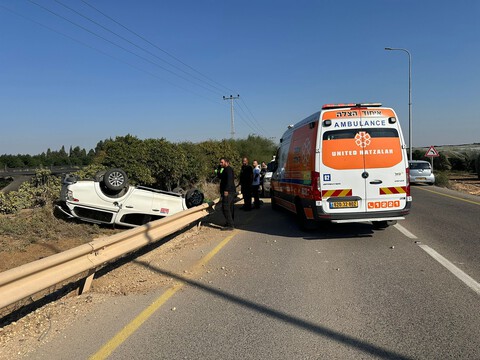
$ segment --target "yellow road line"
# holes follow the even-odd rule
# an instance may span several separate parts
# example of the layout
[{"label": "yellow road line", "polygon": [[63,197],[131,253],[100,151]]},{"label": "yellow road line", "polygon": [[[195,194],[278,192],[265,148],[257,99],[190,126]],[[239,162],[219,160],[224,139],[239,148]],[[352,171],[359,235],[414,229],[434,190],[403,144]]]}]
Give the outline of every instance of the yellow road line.
[{"label": "yellow road line", "polygon": [[441,195],[447,197],[462,201],[470,203],[477,205],[480,205],[480,202],[477,202],[450,195],[441,193],[439,192],[427,189],[423,189],[422,187],[416,187],[416,188],[433,193]]},{"label": "yellow road line", "polygon": [[[168,289],[158,298],[120,331],[110,340],[96,353],[90,357],[90,360],[96,360],[105,359],[118,347],[123,343],[148,319],[180,289],[186,284],[181,282],[177,282]],[[204,266],[235,236],[238,230],[234,230],[233,233],[220,242],[216,247],[197,263],[193,268],[194,269]]]}]

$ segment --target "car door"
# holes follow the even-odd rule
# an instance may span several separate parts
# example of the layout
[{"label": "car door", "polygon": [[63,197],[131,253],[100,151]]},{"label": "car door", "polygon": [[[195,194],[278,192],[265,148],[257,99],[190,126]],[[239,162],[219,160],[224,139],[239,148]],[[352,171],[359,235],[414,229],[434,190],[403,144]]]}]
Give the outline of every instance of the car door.
[{"label": "car door", "polygon": [[147,222],[151,220],[150,216],[153,212],[152,209],[154,197],[154,192],[136,187],[130,193],[130,195],[119,204],[120,208],[116,216],[115,221],[116,223],[124,225],[139,225]]}]

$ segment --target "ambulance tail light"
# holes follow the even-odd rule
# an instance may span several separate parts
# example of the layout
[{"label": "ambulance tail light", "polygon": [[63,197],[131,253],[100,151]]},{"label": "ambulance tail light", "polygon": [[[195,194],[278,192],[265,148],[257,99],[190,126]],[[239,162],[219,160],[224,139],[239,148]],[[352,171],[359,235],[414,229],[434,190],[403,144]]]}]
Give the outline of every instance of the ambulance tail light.
[{"label": "ambulance tail light", "polygon": [[407,198],[411,197],[410,196],[410,170],[407,166],[406,171],[406,183],[407,181],[406,192]]},{"label": "ambulance tail light", "polygon": [[319,187],[320,181],[319,183],[320,177],[320,173],[318,172],[313,171],[311,172],[312,186],[312,194],[315,201],[321,201],[322,199],[321,192]]}]

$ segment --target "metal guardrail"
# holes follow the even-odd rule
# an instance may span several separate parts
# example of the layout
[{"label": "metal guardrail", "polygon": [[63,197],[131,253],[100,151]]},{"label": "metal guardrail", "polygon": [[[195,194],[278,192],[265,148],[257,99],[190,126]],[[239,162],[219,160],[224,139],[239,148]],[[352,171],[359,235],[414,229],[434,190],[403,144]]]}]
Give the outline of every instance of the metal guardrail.
[{"label": "metal guardrail", "polygon": [[156,242],[184,228],[194,222],[207,215],[209,210],[218,202],[217,198],[213,203],[201,205],[159,220],[108,237],[95,239],[91,242],[63,252],[0,273],[0,309],[4,308],[80,274],[89,272],[79,293],[88,291],[96,271],[108,263],[145,246]]}]

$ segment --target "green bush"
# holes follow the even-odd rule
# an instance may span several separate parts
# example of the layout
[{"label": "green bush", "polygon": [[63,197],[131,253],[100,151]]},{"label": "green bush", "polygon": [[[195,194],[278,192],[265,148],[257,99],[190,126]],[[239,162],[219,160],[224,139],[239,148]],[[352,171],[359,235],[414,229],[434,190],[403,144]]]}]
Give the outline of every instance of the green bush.
[{"label": "green bush", "polygon": [[0,214],[13,214],[23,209],[46,206],[46,204],[50,204],[58,200],[61,188],[61,182],[59,178],[51,175],[50,170],[43,169],[38,171],[30,181],[23,183],[17,191],[13,191],[6,194],[0,192]]},{"label": "green bush", "polygon": [[439,186],[440,187],[448,187],[449,185],[449,181],[448,174],[445,172],[437,172],[435,175],[435,185]]},{"label": "green bush", "polygon": [[96,174],[101,171],[106,169],[106,167],[102,165],[98,164],[92,164],[87,166],[80,170],[76,171],[73,175],[75,175],[79,180],[94,179]]},{"label": "green bush", "polygon": [[475,167],[477,174],[477,175],[480,180],[480,154],[479,154],[476,159],[475,162]]}]

